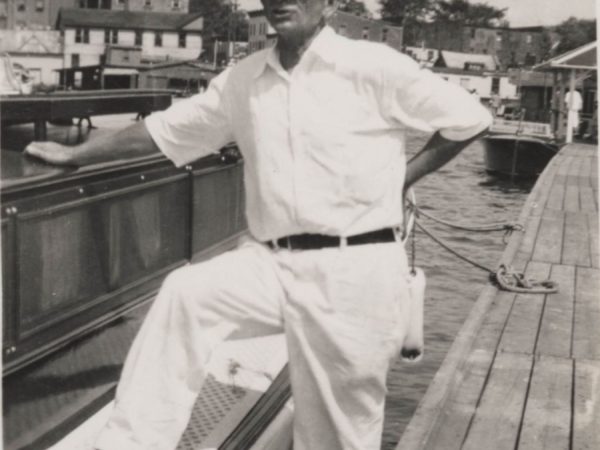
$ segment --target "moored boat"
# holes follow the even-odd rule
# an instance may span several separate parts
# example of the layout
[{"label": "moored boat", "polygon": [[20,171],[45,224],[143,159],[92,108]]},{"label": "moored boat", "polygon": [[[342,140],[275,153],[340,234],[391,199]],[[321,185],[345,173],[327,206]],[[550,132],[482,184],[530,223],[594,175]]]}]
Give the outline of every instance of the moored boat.
[{"label": "moored boat", "polygon": [[482,139],[484,144],[484,159],[486,170],[491,173],[516,177],[533,177],[540,174],[552,158],[558,151],[560,147],[559,143],[555,141],[548,124],[514,120],[496,119],[490,129],[490,133]]}]

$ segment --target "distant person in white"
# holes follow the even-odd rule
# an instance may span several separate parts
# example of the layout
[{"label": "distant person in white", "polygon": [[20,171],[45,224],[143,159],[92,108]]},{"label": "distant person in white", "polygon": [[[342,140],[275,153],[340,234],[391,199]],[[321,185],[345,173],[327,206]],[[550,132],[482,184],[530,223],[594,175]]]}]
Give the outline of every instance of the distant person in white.
[{"label": "distant person in white", "polygon": [[571,125],[573,132],[576,133],[579,127],[580,119],[580,112],[583,106],[583,102],[581,94],[578,90],[574,90],[571,101],[571,91],[567,92],[565,96],[565,102],[568,113],[567,114],[567,123]]},{"label": "distant person in white", "polygon": [[[419,68],[416,62],[385,45],[341,37],[324,23],[333,8],[326,0],[263,1],[267,17],[279,36],[276,47],[254,53],[214,79],[205,93],[191,97],[116,134],[69,148],[53,143],[31,143],[26,152],[56,164],[82,164],[160,150],[179,167],[200,158],[235,140],[244,158],[244,174],[250,242],[209,261],[179,269],[167,277],[131,349],[123,371],[112,415],[96,446],[106,450],[175,449],[187,422],[206,375],[206,364],[215,346],[224,339],[286,332],[291,380],[295,406],[294,448],[307,450],[380,449],[388,366],[399,350],[407,328],[407,259],[399,238],[403,224],[402,200],[405,190],[420,178],[446,164],[490,125],[491,115],[469,92]],[[434,133],[422,150],[406,163],[405,133],[408,128]]]}]

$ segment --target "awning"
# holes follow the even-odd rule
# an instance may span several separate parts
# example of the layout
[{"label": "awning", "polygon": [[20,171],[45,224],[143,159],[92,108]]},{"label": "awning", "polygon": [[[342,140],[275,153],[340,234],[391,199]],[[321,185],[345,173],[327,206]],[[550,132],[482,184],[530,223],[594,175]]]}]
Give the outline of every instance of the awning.
[{"label": "awning", "polygon": [[546,71],[566,69],[585,70],[596,70],[597,64],[597,41],[593,41],[585,45],[565,53],[535,66],[533,70],[546,70]]},{"label": "awning", "polygon": [[109,75],[136,75],[139,73],[137,69],[127,68],[117,68],[105,67],[102,72],[104,76]]}]

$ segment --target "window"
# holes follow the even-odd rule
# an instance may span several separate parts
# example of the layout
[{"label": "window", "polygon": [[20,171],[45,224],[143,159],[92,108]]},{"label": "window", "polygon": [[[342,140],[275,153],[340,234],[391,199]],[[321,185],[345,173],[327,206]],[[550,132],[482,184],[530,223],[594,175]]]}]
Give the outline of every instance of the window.
[{"label": "window", "polygon": [[20,2],[17,6],[17,11],[20,12],[25,12],[26,10],[26,6],[24,2]]},{"label": "window", "polygon": [[181,2],[178,0],[172,0],[172,7],[176,9],[180,8],[181,6]]},{"label": "window", "polygon": [[184,32],[179,32],[178,39],[178,44],[179,48],[185,48],[186,46],[186,33]]},{"label": "window", "polygon": [[162,47],[162,33],[160,32],[155,32],[154,39],[154,45],[157,47]]},{"label": "window", "polygon": [[387,42],[388,33],[388,29],[384,28],[382,31],[382,42]]},{"label": "window", "polygon": [[74,67],[79,67],[80,61],[80,55],[78,54],[72,54],[71,57],[71,66]]},{"label": "window", "polygon": [[491,93],[494,94],[498,94],[500,89],[500,78],[496,77],[494,77],[492,78],[491,89]]},{"label": "window", "polygon": [[78,43],[89,43],[89,29],[85,28],[77,28],[75,31],[75,42]]},{"label": "window", "polygon": [[142,32],[138,30],[139,31],[135,31],[134,44],[136,46],[142,46]]},{"label": "window", "polygon": [[43,12],[44,10],[44,4],[43,0],[36,0],[35,4],[35,8],[36,12]]},{"label": "window", "polygon": [[427,53],[427,60],[429,61],[433,60],[435,55],[433,50],[428,50]]},{"label": "window", "polygon": [[104,43],[107,44],[117,44],[118,42],[118,30],[112,30],[108,29],[104,31]]},{"label": "window", "polygon": [[362,33],[362,39],[364,39],[368,40],[369,38],[369,29],[368,27],[364,27]]},{"label": "window", "polygon": [[145,0],[144,2],[144,6],[147,7],[151,7],[152,5],[152,1],[150,0]]}]

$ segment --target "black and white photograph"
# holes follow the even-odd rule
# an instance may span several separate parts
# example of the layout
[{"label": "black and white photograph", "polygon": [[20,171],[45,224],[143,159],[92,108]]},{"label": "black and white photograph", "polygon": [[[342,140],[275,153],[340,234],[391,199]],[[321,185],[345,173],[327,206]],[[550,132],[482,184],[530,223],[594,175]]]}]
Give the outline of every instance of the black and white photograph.
[{"label": "black and white photograph", "polygon": [[559,0],[0,0],[0,212],[2,377],[2,450],[600,450],[600,268],[598,172],[597,0]]}]

